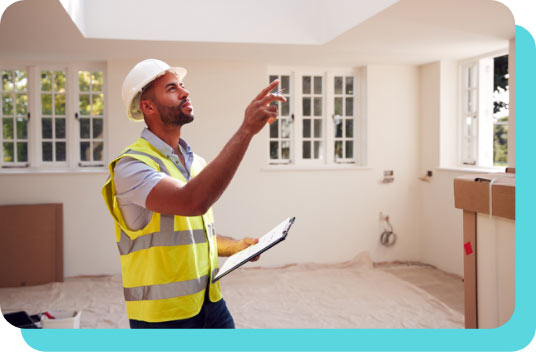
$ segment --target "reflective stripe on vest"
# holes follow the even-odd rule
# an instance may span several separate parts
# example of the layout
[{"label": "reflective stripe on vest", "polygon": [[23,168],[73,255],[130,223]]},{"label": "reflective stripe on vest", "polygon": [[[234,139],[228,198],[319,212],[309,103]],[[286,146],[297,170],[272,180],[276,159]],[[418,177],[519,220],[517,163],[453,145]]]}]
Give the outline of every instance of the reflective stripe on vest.
[{"label": "reflective stripe on vest", "polygon": [[149,158],[156,162],[159,166],[160,167],[160,171],[164,173],[169,176],[170,176],[170,172],[161,160],[147,153],[137,151],[130,149],[129,149],[120,155],[130,154],[137,155],[141,155]]}]

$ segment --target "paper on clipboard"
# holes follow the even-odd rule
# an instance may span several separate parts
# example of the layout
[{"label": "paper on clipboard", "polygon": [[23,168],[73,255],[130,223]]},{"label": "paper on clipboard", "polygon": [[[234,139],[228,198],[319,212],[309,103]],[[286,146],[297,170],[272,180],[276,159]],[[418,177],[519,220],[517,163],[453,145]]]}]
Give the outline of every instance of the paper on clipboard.
[{"label": "paper on clipboard", "polygon": [[247,262],[258,255],[269,249],[286,238],[289,230],[295,219],[295,217],[289,217],[263,236],[259,238],[259,242],[257,244],[250,246],[239,252],[229,257],[217,273],[213,278],[212,282],[216,281]]}]

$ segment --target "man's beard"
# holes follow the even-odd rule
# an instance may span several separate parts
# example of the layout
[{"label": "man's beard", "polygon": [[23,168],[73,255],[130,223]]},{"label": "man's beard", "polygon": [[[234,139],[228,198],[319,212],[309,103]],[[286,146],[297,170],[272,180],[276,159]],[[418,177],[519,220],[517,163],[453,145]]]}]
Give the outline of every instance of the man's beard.
[{"label": "man's beard", "polygon": [[165,106],[158,103],[156,104],[162,121],[166,126],[182,126],[193,121],[195,116],[192,114],[185,114],[182,110],[182,106],[189,100],[184,100],[177,106]]}]

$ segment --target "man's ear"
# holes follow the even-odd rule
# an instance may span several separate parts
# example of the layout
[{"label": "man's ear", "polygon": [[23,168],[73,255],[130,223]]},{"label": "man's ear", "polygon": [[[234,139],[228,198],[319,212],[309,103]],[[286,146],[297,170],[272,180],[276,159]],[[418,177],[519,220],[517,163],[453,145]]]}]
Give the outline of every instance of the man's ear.
[{"label": "man's ear", "polygon": [[141,112],[145,115],[149,115],[153,113],[155,111],[155,107],[153,102],[152,101],[147,99],[144,99],[140,101],[140,108]]}]

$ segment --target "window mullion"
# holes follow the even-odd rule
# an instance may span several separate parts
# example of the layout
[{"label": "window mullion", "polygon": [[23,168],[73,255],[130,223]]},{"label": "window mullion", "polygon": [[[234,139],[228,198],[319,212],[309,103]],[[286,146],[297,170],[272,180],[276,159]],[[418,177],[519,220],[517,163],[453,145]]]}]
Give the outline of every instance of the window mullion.
[{"label": "window mullion", "polygon": [[39,82],[40,72],[39,67],[31,65],[28,69],[29,84],[28,88],[29,98],[29,104],[30,120],[28,125],[29,151],[29,165],[36,168],[42,165],[40,155],[41,148],[40,127],[41,122],[40,105],[39,101],[40,97],[40,86]]}]

